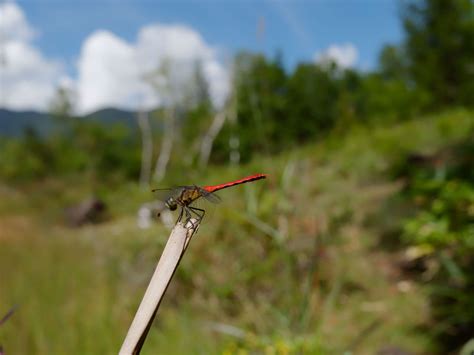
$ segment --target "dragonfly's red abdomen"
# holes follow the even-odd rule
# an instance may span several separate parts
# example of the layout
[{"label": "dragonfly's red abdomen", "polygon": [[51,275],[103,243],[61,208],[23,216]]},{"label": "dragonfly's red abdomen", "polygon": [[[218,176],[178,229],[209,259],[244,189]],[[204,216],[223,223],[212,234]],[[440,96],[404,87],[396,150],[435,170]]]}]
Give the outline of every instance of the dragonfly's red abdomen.
[{"label": "dragonfly's red abdomen", "polygon": [[262,179],[264,179],[268,176],[265,174],[255,174],[241,179],[226,183],[217,185],[205,186],[204,185],[203,189],[211,193],[219,190],[237,185]]}]

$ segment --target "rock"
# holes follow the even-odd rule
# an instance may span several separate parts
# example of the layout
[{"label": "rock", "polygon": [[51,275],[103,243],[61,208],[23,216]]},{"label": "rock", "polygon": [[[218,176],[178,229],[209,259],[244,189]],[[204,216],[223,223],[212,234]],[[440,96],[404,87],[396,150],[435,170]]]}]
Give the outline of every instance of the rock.
[{"label": "rock", "polygon": [[72,227],[78,227],[87,223],[97,223],[101,221],[104,215],[105,209],[106,211],[106,206],[104,202],[97,198],[94,197],[87,199],[76,205],[70,207],[65,210],[66,220],[67,224]]}]

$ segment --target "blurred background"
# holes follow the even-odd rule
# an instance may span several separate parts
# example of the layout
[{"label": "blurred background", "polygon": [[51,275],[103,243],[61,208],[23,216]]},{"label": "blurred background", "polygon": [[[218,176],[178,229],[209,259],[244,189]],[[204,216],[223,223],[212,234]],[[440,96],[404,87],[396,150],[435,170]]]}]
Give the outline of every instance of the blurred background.
[{"label": "blurred background", "polygon": [[0,2],[0,344],[6,354],[110,354],[118,351],[176,218],[165,211],[150,189],[184,184],[213,185],[257,173],[269,173],[269,179],[219,192],[222,201],[194,238],[170,286],[142,351],[146,354],[444,354],[474,351],[474,288],[474,3],[470,0],[377,1],[373,0],[343,1],[97,1],[28,0]]}]

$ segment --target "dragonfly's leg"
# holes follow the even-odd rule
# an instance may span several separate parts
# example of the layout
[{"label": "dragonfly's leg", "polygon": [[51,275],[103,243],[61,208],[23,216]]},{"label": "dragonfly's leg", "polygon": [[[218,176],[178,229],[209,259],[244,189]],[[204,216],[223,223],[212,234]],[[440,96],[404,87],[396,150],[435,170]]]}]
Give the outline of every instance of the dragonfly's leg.
[{"label": "dragonfly's leg", "polygon": [[183,214],[183,209],[185,208],[181,208],[178,218],[176,222],[176,224],[180,222],[182,218]]},{"label": "dragonfly's leg", "polygon": [[191,211],[189,206],[186,206],[182,208],[184,209],[186,216],[186,222],[190,219],[192,215],[191,216]]},{"label": "dragonfly's leg", "polygon": [[189,207],[192,212],[198,216],[199,220],[202,220],[204,218],[205,214],[205,210],[200,208],[194,207]]},{"label": "dragonfly's leg", "polygon": [[192,213],[199,218],[196,224],[192,223],[193,224],[193,228],[195,228],[200,221],[201,221],[205,214],[205,210],[199,208],[188,206],[187,208],[189,215],[187,215],[187,220],[190,221],[192,216],[191,213]]}]

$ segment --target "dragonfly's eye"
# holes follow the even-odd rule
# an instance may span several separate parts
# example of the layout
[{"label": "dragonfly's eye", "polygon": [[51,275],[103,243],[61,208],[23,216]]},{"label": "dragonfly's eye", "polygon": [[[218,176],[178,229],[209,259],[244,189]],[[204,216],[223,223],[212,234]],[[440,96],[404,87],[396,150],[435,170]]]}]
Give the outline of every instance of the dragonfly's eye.
[{"label": "dragonfly's eye", "polygon": [[177,209],[177,205],[176,201],[172,198],[169,198],[166,202],[166,206],[172,211],[176,210]]}]

